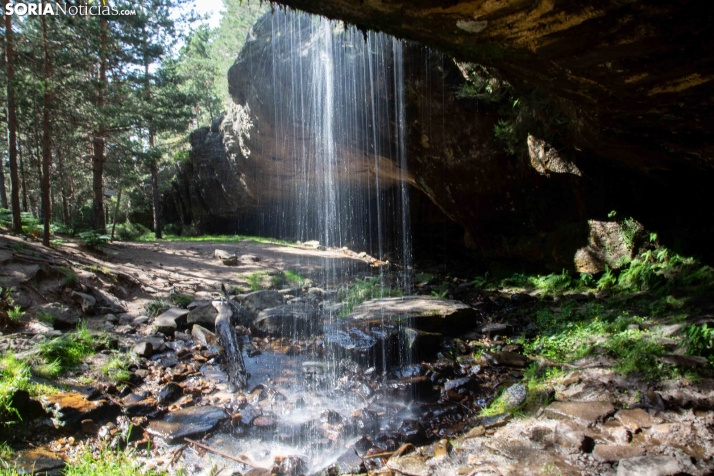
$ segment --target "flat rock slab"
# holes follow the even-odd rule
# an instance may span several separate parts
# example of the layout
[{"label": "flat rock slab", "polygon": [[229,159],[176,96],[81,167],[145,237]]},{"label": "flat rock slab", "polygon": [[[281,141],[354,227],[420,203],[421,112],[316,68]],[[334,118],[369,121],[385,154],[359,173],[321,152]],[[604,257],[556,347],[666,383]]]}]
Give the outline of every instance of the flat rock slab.
[{"label": "flat rock slab", "polygon": [[179,308],[171,308],[155,318],[153,325],[156,331],[166,335],[172,335],[178,328],[186,325],[186,317],[189,312],[188,310]]},{"label": "flat rock slab", "polygon": [[651,428],[654,424],[662,422],[659,420],[655,421],[646,411],[640,409],[636,409],[632,410],[620,410],[615,415],[615,419],[619,421],[624,426],[633,431],[637,431],[641,428]]},{"label": "flat rock slab", "polygon": [[183,438],[206,433],[213,430],[218,424],[227,418],[227,416],[223,409],[211,406],[202,406],[200,407],[189,407],[170,413],[161,420],[152,421],[147,429],[149,434],[165,439],[169,443],[183,442]]},{"label": "flat rock slab", "polygon": [[345,318],[354,323],[369,321],[390,321],[394,322],[405,321],[408,326],[419,330],[433,332],[439,332],[451,335],[461,334],[464,330],[477,324],[478,313],[468,305],[457,301],[424,296],[409,296],[405,297],[386,298],[367,301],[355,307],[352,313]]},{"label": "flat rock slab", "polygon": [[43,448],[36,449],[20,452],[15,462],[18,474],[39,474],[52,473],[65,467],[66,463],[59,455]]},{"label": "flat rock slab", "polygon": [[593,450],[592,454],[595,459],[604,462],[616,462],[625,459],[632,458],[644,455],[645,449],[640,447],[628,445],[614,445],[596,444]]},{"label": "flat rock slab", "polygon": [[283,305],[261,311],[251,325],[251,329],[259,335],[263,335],[291,337],[308,337],[322,332],[322,328],[317,311],[310,304],[301,303]]},{"label": "flat rock slab", "polygon": [[599,402],[555,402],[549,405],[545,410],[545,415],[550,418],[555,419],[572,419],[578,422],[589,426],[601,421],[608,416],[615,412],[614,406],[608,402]]},{"label": "flat rock slab", "polygon": [[53,424],[57,427],[61,427],[69,429],[77,429],[81,427],[81,421],[87,419],[98,421],[109,419],[115,417],[119,414],[119,407],[111,404],[104,400],[95,400],[91,401],[87,400],[83,394],[76,392],[66,392],[42,396],[40,400],[43,407],[52,417]]},{"label": "flat rock slab", "polygon": [[617,476],[673,476],[681,472],[678,462],[673,457],[665,456],[643,456],[625,459],[619,462],[617,472]]}]

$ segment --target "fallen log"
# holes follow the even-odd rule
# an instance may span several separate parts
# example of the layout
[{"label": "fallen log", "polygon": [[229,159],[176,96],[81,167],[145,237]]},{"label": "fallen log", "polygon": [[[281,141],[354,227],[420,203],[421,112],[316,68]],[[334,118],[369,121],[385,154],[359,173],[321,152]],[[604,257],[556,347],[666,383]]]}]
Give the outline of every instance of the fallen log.
[{"label": "fallen log", "polygon": [[226,251],[217,249],[214,252],[214,257],[221,260],[224,265],[237,265],[237,256]]},{"label": "fallen log", "polygon": [[219,345],[223,348],[227,365],[227,372],[229,380],[239,388],[244,388],[247,384],[247,374],[241,351],[238,345],[235,330],[231,323],[233,312],[233,307],[226,301],[214,301],[213,305],[218,312],[215,321],[215,333],[217,337]]}]

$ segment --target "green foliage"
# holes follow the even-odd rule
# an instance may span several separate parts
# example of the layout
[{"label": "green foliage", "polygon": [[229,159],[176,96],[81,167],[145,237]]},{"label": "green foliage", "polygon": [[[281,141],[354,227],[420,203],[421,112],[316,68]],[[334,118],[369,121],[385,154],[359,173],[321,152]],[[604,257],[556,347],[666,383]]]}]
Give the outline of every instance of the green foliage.
[{"label": "green foliage", "polygon": [[482,288],[488,285],[489,281],[489,272],[487,272],[482,276],[478,276],[471,282],[478,288]]},{"label": "green foliage", "polygon": [[255,291],[262,290],[263,286],[262,282],[264,276],[267,276],[267,273],[263,271],[264,272],[256,272],[248,274],[244,277],[247,279],[251,291]]},{"label": "green foliage", "polygon": [[414,277],[414,281],[417,283],[425,283],[427,284],[431,282],[435,279],[435,275],[434,275],[430,273],[416,273]]},{"label": "green foliage", "polygon": [[73,367],[82,362],[84,358],[92,354],[95,350],[98,340],[87,328],[85,323],[81,323],[76,330],[65,334],[48,342],[41,343],[39,347],[42,358],[46,362],[58,362],[63,370]]},{"label": "green foliage", "polygon": [[7,311],[8,316],[11,321],[13,321],[17,322],[21,321],[25,314],[24,310],[23,312],[21,308],[21,307],[16,305],[9,309]]},{"label": "green foliage", "polygon": [[101,370],[102,375],[115,383],[130,381],[131,375],[128,369],[131,363],[130,361],[127,361],[126,356],[118,357],[120,356],[114,356],[105,364],[103,366]]},{"label": "green foliage", "polygon": [[398,297],[403,296],[403,292],[399,289],[384,284],[379,276],[363,279],[357,279],[347,287],[340,290],[339,297],[344,303],[340,313],[341,317],[345,317],[351,313],[357,305],[368,300],[389,297]]},{"label": "green foliage", "polygon": [[[299,246],[292,242],[278,239],[263,237],[243,235],[210,235],[188,236],[178,236],[167,234],[162,238],[162,241],[175,242],[203,242],[226,243],[234,243],[246,241],[265,244],[271,244],[294,247]],[[151,232],[135,239],[134,241],[143,242],[152,242],[156,241],[154,234]]]},{"label": "green foliage", "polygon": [[67,266],[59,267],[59,268],[65,275],[64,284],[70,287],[74,286],[78,281],[78,277],[75,271],[71,268]]},{"label": "green foliage", "polygon": [[8,476],[17,474],[14,470],[10,473],[9,469],[11,465],[11,461],[14,459],[15,453],[13,449],[9,445],[6,441],[2,441],[4,442],[0,442],[0,475],[4,476]]},{"label": "green foliage", "polygon": [[710,363],[714,364],[714,328],[710,328],[706,322],[699,326],[695,325],[688,325],[684,330],[685,337],[680,345],[685,348],[688,355],[692,355],[705,357],[709,359]]},{"label": "green foliage", "polygon": [[111,240],[111,236],[107,234],[101,233],[95,230],[90,230],[79,233],[78,235],[84,245],[91,248],[96,248],[106,244]]},{"label": "green foliage", "polygon": [[18,360],[13,355],[6,355],[0,359],[0,425],[3,426],[16,423],[21,418],[16,409],[12,407],[12,399],[15,390],[27,390],[30,384],[30,369],[27,364]]},{"label": "green foliage", "polygon": [[101,450],[96,454],[93,453],[91,446],[87,445],[70,462],[61,474],[64,476],[134,476],[138,474],[142,474],[146,476],[163,476],[167,473],[152,471],[142,471],[139,461],[135,458],[135,453],[130,448],[124,451],[105,448]]},{"label": "green foliage", "polygon": [[174,293],[170,295],[170,300],[177,306],[185,309],[194,299],[191,295],[179,293]]},{"label": "green foliage", "polygon": [[280,288],[285,284],[286,280],[285,276],[281,273],[273,275],[270,278],[272,288]]},{"label": "green foliage", "polygon": [[150,233],[150,230],[144,226],[138,223],[134,223],[127,221],[121,224],[117,224],[115,232],[115,237],[122,241],[138,241],[140,237],[144,236]]},{"label": "green foliage", "polygon": [[53,324],[55,320],[53,316],[44,311],[40,309],[40,310],[37,311],[36,318],[38,321],[43,322],[49,324]]},{"label": "green foliage", "polygon": [[286,270],[284,273],[285,278],[288,282],[292,284],[296,284],[302,286],[305,280],[305,277],[300,274],[299,272],[292,270]]},{"label": "green foliage", "polygon": [[623,220],[620,225],[620,233],[624,243],[626,247],[630,250],[634,249],[636,235],[644,229],[640,223],[630,217]]},{"label": "green foliage", "polygon": [[158,297],[144,304],[144,308],[149,316],[152,317],[158,316],[170,308],[170,303],[160,297]]},{"label": "green foliage", "polygon": [[597,288],[603,290],[601,289],[606,289],[614,287],[617,283],[617,278],[615,274],[611,268],[606,265],[605,270],[602,276],[598,279],[597,284]]}]

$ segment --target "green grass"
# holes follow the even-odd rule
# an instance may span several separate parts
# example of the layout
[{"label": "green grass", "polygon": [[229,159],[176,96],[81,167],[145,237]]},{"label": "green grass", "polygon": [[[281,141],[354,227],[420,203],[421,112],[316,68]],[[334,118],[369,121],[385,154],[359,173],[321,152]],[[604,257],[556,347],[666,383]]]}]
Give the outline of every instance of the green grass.
[{"label": "green grass", "polygon": [[245,275],[242,276],[247,280],[249,285],[250,291],[256,291],[264,289],[263,282],[263,277],[267,276],[267,273],[263,271],[259,272],[256,272]]},{"label": "green grass", "polygon": [[99,342],[99,338],[92,335],[86,327],[86,324],[81,323],[75,331],[63,335],[48,342],[42,343],[39,346],[41,356],[45,363],[51,363],[57,362],[61,369],[64,370],[76,366],[95,351],[96,347]]},{"label": "green grass", "polygon": [[36,317],[37,320],[51,325],[54,324],[55,320],[53,316],[42,310],[38,310]]},{"label": "green grass", "polygon": [[135,452],[130,449],[124,451],[104,449],[95,454],[87,445],[69,462],[67,467],[60,473],[65,476],[133,476],[139,474],[143,474],[147,476],[162,476],[168,474],[164,472],[146,471],[142,471],[139,461],[136,459]]},{"label": "green grass", "polygon": [[8,355],[0,358],[0,425],[3,426],[16,423],[21,419],[19,414],[16,409],[11,406],[11,401],[15,390],[28,390],[30,386],[30,380],[31,376],[30,367],[24,362],[17,360],[13,355]]},{"label": "green grass", "polygon": [[127,359],[126,356],[121,357],[117,356],[114,356],[102,367],[101,371],[103,376],[115,383],[130,381],[131,375],[128,369],[134,359],[132,358]]},{"label": "green grass", "polygon": [[144,308],[149,316],[149,317],[153,317],[157,316],[161,314],[170,308],[170,303],[162,298],[158,297],[148,302],[144,306]]},{"label": "green grass", "polygon": [[64,266],[59,268],[65,275],[64,284],[71,287],[75,285],[78,281],[78,277],[76,273],[73,269],[69,267]]},{"label": "green grass", "polygon": [[435,275],[428,273],[416,273],[414,277],[414,281],[417,283],[429,283],[435,279]]},{"label": "green grass", "polygon": [[185,236],[165,234],[161,240],[156,240],[154,232],[150,232],[134,239],[133,241],[144,242],[166,241],[173,242],[207,242],[230,243],[248,241],[257,243],[283,245],[284,246],[298,246],[296,243],[284,240],[272,238],[244,235],[212,235],[190,236]]},{"label": "green grass", "polygon": [[301,285],[305,282],[305,277],[300,274],[296,271],[292,270],[285,270],[284,273],[285,278],[289,283],[294,284]]},{"label": "green grass", "polygon": [[382,284],[380,277],[371,277],[363,280],[358,278],[347,287],[340,290],[339,297],[345,303],[340,313],[341,317],[345,317],[351,313],[357,305],[368,300],[380,298],[403,296],[403,292],[399,289]]},{"label": "green grass", "polygon": [[21,308],[21,307],[16,305],[12,307],[7,310],[7,314],[10,320],[13,321],[17,322],[21,321],[25,314],[24,310],[23,312]]},{"label": "green grass", "polygon": [[192,296],[187,294],[179,293],[175,293],[170,296],[170,300],[176,305],[184,309],[194,300]]}]

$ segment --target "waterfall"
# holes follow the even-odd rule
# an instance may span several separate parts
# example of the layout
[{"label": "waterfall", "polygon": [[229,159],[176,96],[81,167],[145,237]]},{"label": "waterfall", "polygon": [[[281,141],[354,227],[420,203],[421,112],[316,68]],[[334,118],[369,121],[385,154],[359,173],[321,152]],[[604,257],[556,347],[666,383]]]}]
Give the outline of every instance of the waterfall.
[{"label": "waterfall", "polygon": [[[262,234],[305,242],[315,240],[327,248],[344,247],[409,267],[411,258],[411,245],[409,237],[408,173],[407,166],[402,42],[386,35],[372,32],[364,33],[324,18],[286,11],[278,11],[261,21],[271,21],[270,55],[261,60],[271,64],[255,65],[256,69],[271,73],[256,79],[269,83],[273,96],[260,99],[273,104],[262,105],[272,123],[271,158],[274,175],[266,185],[277,198],[260,204],[260,230]],[[333,284],[341,278],[326,268],[322,284]],[[408,278],[402,277],[400,285],[408,285]]]}]

